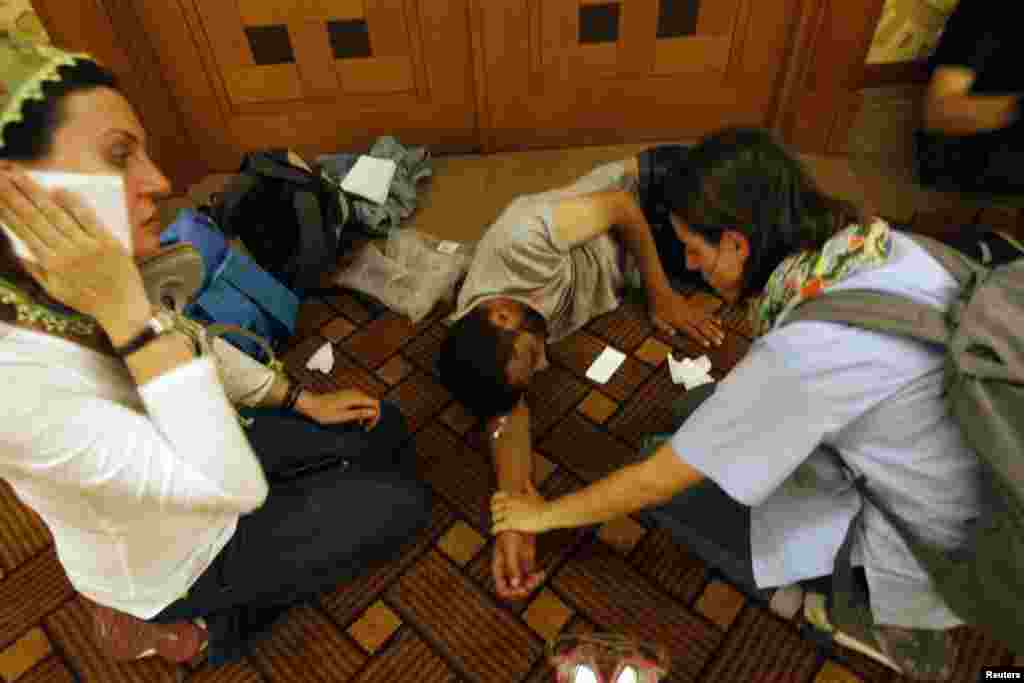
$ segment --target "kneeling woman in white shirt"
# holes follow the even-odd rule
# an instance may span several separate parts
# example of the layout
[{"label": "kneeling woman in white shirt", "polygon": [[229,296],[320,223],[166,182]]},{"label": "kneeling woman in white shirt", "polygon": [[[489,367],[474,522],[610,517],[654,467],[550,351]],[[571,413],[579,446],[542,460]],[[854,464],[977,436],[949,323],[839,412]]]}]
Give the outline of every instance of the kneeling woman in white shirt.
[{"label": "kneeling woman in white shirt", "polygon": [[923,538],[949,550],[963,546],[983,500],[979,465],[944,403],[942,350],[918,342],[837,323],[805,320],[784,324],[793,308],[823,292],[859,288],[895,294],[944,311],[959,294],[958,282],[920,244],[880,220],[862,217],[856,207],[821,194],[799,162],[764,131],[733,129],[706,136],[665,183],[674,228],[685,248],[687,264],[727,301],[754,303],[752,321],[758,336],[746,357],[719,383],[693,393],[691,413],[671,438],[646,460],[627,466],[581,490],[552,501],[497,493],[492,504],[496,531],[534,532],[593,524],[644,509],[679,541],[756,599],[764,597],[763,589],[804,582],[829,583],[839,549],[853,524],[852,565],[863,579],[859,616],[872,627],[850,634],[865,650],[912,678],[952,676],[955,648],[949,629],[960,624],[899,534],[877,508],[864,504],[847,471],[865,476],[868,488]]},{"label": "kneeling woman in white shirt", "polygon": [[[1,35],[0,220],[30,249],[36,262],[16,258],[7,235],[0,237],[0,371],[9,390],[0,394],[0,474],[48,525],[67,576],[92,607],[101,649],[119,660],[155,654],[177,661],[192,659],[208,647],[213,664],[237,659],[288,607],[330,589],[387,558],[428,523],[430,492],[415,476],[413,446],[399,410],[352,389],[325,395],[306,391],[222,342],[215,342],[211,354],[197,357],[195,343],[149,304],[136,261],[160,250],[156,200],[171,188],[147,154],[145,131],[110,74],[88,57],[19,42]],[[76,196],[42,190],[25,171],[55,171],[122,177],[134,246],[130,254]],[[253,422],[243,429],[233,403]]]}]

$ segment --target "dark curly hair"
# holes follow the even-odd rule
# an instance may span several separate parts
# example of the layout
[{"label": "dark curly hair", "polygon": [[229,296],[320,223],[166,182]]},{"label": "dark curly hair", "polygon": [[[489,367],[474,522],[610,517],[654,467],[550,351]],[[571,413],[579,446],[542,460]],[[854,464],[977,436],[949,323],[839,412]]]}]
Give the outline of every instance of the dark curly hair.
[{"label": "dark curly hair", "polygon": [[666,195],[672,212],[688,224],[689,229],[716,245],[727,228],[744,233],[750,244],[750,254],[745,267],[742,295],[747,298],[760,292],[777,266],[790,254],[807,249],[818,249],[832,236],[852,222],[866,220],[862,210],[849,202],[829,197],[820,191],[802,164],[764,129],[729,128],[707,136],[688,152],[686,163],[676,167],[666,181]]},{"label": "dark curly hair", "polygon": [[442,385],[474,414],[484,420],[511,412],[524,396],[525,388],[516,386],[508,381],[506,369],[512,356],[516,332],[497,327],[490,320],[486,308],[481,304],[454,324],[442,344],[438,367]]}]

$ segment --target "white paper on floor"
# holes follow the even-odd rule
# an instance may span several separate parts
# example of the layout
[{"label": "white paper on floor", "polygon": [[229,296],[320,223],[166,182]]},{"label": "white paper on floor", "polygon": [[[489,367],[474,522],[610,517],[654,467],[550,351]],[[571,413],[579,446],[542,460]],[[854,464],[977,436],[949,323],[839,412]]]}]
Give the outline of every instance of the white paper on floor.
[{"label": "white paper on floor", "polygon": [[326,374],[332,370],[334,363],[334,357],[332,344],[328,342],[315,352],[307,362],[306,368],[310,370],[318,370]]},{"label": "white paper on floor", "polygon": [[380,159],[362,154],[357,160],[355,164],[342,181],[341,186],[344,191],[361,196],[380,205],[386,202],[397,167],[396,162],[390,159]]},{"label": "white paper on floor", "polygon": [[675,384],[684,384],[687,390],[715,381],[710,375],[711,365],[710,359],[705,355],[695,359],[684,358],[680,361],[676,361],[672,354],[668,352],[667,356],[668,364],[672,379]]},{"label": "white paper on floor", "polygon": [[586,377],[598,383],[605,384],[625,360],[625,354],[609,346],[598,356],[587,371]]}]

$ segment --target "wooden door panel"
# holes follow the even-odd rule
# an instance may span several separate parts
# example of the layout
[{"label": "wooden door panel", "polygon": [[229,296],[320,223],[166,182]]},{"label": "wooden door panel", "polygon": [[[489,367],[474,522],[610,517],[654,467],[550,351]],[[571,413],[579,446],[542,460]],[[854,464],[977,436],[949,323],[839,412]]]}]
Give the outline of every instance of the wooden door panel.
[{"label": "wooden door panel", "polygon": [[786,141],[801,151],[818,154],[845,154],[849,130],[858,112],[861,100],[860,90],[871,40],[884,6],[884,0],[866,0],[860,3],[851,3],[834,0],[818,0],[804,19],[805,27],[801,30],[795,51],[798,56],[792,69],[784,93],[784,104],[779,116],[779,127]]},{"label": "wooden door panel", "polygon": [[[245,150],[286,145],[306,156],[337,150],[366,148],[378,135],[393,134],[406,143],[465,150],[477,145],[477,137],[467,0],[177,0],[176,4],[135,2],[153,26],[184,19],[205,68],[201,71],[174,67],[178,56],[169,50],[171,41],[160,42],[168,73],[193,120],[203,121],[225,139],[233,167]],[[228,156],[221,151],[211,163],[213,168],[226,170]],[[209,108],[211,94],[217,103],[213,112]],[[192,98],[197,90],[205,96]]]},{"label": "wooden door panel", "polygon": [[497,148],[692,137],[729,124],[772,125],[776,96],[800,6],[799,0],[528,0],[482,3],[478,14],[483,41],[488,103],[493,143]]}]

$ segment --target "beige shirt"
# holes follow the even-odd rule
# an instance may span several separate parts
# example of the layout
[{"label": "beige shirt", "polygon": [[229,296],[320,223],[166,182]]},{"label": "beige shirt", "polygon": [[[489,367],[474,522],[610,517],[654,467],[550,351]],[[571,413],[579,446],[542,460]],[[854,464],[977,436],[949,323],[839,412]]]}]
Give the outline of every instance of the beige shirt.
[{"label": "beige shirt", "polygon": [[477,245],[475,255],[458,298],[456,310],[448,320],[455,323],[481,303],[497,297],[506,297],[529,305],[547,320],[549,341],[556,342],[577,330],[594,318],[615,309],[620,303],[620,293],[625,283],[623,273],[624,251],[609,231],[571,249],[559,240],[551,218],[558,200],[605,190],[630,189],[631,184],[621,161],[600,166],[568,187],[516,198],[487,230]]}]

